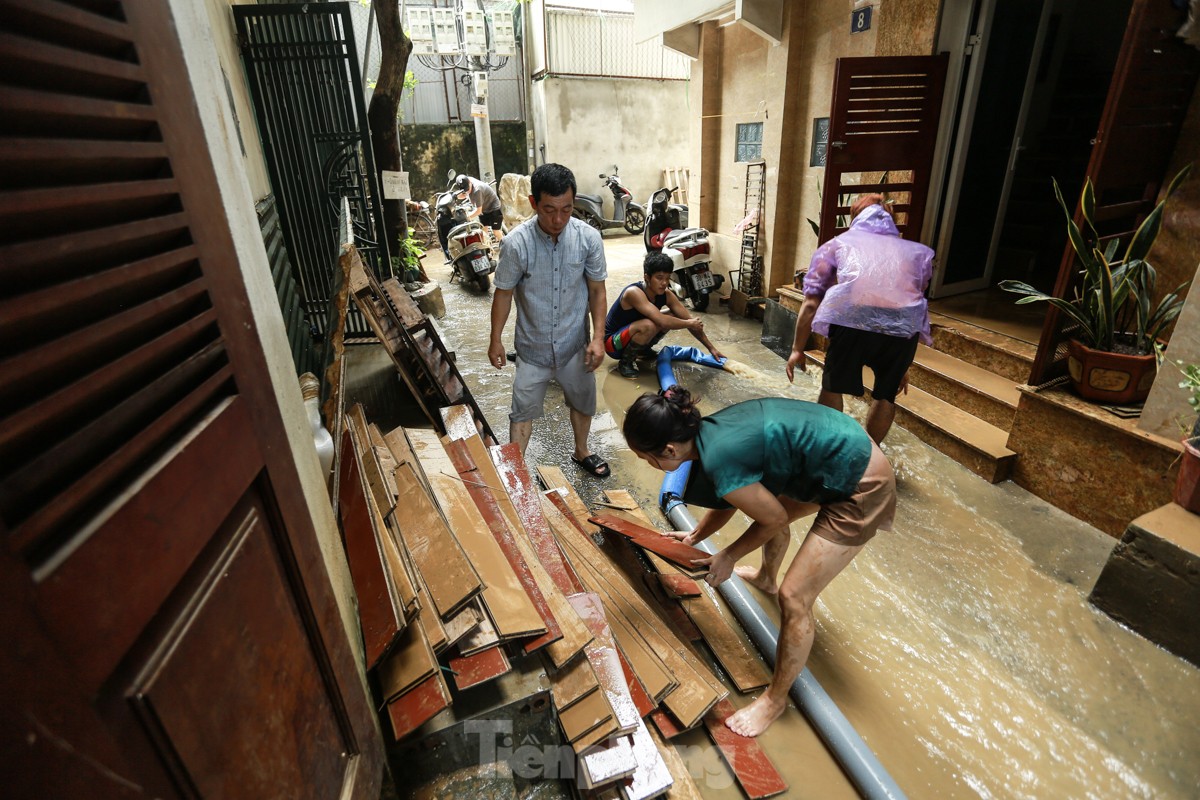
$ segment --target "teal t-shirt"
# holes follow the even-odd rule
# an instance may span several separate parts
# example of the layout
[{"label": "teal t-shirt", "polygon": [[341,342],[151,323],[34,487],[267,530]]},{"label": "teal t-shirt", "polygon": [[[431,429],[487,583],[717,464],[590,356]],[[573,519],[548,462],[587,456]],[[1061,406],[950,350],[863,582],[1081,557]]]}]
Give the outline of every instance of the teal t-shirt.
[{"label": "teal t-shirt", "polygon": [[871,454],[871,442],[866,432],[852,417],[812,402],[779,398],[767,398],[741,402],[704,417],[694,441],[699,458],[693,462],[683,502],[709,508],[730,508],[722,496],[758,481],[774,495],[784,495],[801,502],[827,503],[851,497],[866,470]]}]

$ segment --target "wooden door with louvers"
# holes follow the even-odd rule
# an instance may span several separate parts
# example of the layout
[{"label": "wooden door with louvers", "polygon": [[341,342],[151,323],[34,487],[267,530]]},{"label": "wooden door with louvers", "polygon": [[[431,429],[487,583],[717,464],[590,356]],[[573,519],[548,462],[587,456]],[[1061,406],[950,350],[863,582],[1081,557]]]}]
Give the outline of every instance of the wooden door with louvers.
[{"label": "wooden door with louvers", "polygon": [[365,798],[379,795],[382,739],[341,618],[268,372],[176,32],[166,0],[0,0],[0,498],[0,793],[7,797]]},{"label": "wooden door with louvers", "polygon": [[847,229],[852,198],[861,193],[884,192],[901,235],[908,240],[920,240],[948,63],[947,54],[931,56],[873,57],[838,58],[836,64],[819,230],[821,244]]},{"label": "wooden door with louvers", "polygon": [[[1114,238],[1126,243],[1156,204],[1170,162],[1200,75],[1200,53],[1174,34],[1186,21],[1187,11],[1163,0],[1134,0],[1086,171],[1094,186],[1096,227],[1102,247]],[[1060,311],[1050,306],[1047,313],[1029,383],[1039,385],[1066,373],[1067,353],[1066,343],[1071,334]],[[1074,297],[1079,283],[1078,260],[1071,244],[1067,242],[1053,294],[1062,298]],[[1076,199],[1074,222],[1083,226],[1082,211],[1077,204],[1079,187],[1061,187],[1069,202]]]}]

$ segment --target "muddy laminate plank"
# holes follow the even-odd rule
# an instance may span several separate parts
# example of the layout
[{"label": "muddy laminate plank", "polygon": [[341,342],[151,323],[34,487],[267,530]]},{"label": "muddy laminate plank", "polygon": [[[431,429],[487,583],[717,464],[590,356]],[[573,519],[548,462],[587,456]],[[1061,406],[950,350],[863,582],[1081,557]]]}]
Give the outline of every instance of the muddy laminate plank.
[{"label": "muddy laminate plank", "polygon": [[698,582],[687,576],[672,570],[671,572],[663,572],[658,575],[660,583],[667,592],[677,599],[681,599],[701,596],[702,590]]},{"label": "muddy laminate plank", "polygon": [[479,616],[479,621],[474,630],[470,631],[460,639],[459,650],[462,655],[469,655],[496,645],[500,642],[500,638],[481,600],[476,600],[476,606]]},{"label": "muddy laminate plank", "polygon": [[640,717],[625,680],[606,617],[604,607],[598,595],[594,593],[580,593],[567,598],[594,636],[593,640],[585,649],[586,656],[591,663],[601,686],[608,698],[620,734],[630,733],[636,729]]},{"label": "muddy laminate plank", "polygon": [[468,656],[462,656],[451,658],[448,664],[456,689],[464,690],[494,679],[510,671],[511,665],[501,646],[498,645]]},{"label": "muddy laminate plank", "polygon": [[[570,743],[573,750],[577,756],[585,754],[597,747],[602,745],[616,734],[617,724],[610,716],[604,723]],[[600,690],[597,694],[604,694]]]},{"label": "muddy laminate plank", "polygon": [[397,644],[382,660],[377,669],[380,689],[385,702],[389,702],[417,685],[435,673],[440,668],[424,627],[419,616],[412,624],[408,625]]},{"label": "muddy laminate plank", "polygon": [[687,765],[676,748],[664,741],[653,726],[647,726],[648,734],[658,750],[674,782],[666,795],[667,800],[702,800],[702,796],[692,777]]},{"label": "muddy laminate plank", "polygon": [[655,710],[650,716],[651,720],[664,739],[671,739],[687,730],[666,710],[660,707]]},{"label": "muddy laminate plank", "polygon": [[468,406],[461,404],[442,407],[440,411],[447,435],[454,439],[464,439],[479,433],[474,420],[473,414]]},{"label": "muddy laminate plank", "polygon": [[432,601],[442,619],[451,617],[482,590],[482,583],[466,554],[422,485],[411,463],[396,466],[394,474],[398,493],[393,518],[409,552],[427,587]]},{"label": "muddy laminate plank", "polygon": [[[669,671],[679,682],[679,686],[664,697],[663,701],[685,727],[693,727],[717,701],[727,696],[727,692],[707,667],[662,621],[608,559],[594,554],[604,554],[587,537],[568,527],[567,531],[574,540],[574,548],[580,555],[577,568],[586,560],[587,566],[581,573],[590,572],[596,581],[590,586],[607,600],[606,607],[621,611],[631,624],[661,658]],[[590,548],[593,556],[587,560],[580,548]]]},{"label": "muddy laminate plank", "polygon": [[534,485],[532,477],[516,443],[491,449],[493,463],[533,546],[539,560],[564,595],[569,595],[584,590],[574,571],[566,561],[556,539],[543,515],[541,493]]},{"label": "muddy laminate plank", "polygon": [[548,676],[551,683],[551,697],[556,709],[560,712],[599,688],[598,680],[589,660],[581,657],[572,661],[560,669],[548,669]]},{"label": "muddy laminate plank", "polygon": [[444,629],[447,637],[446,646],[451,646],[458,643],[471,632],[477,630],[483,618],[483,614],[475,604],[469,604],[462,607],[457,613],[444,623]]},{"label": "muddy laminate plank", "polygon": [[360,461],[360,468],[373,497],[375,504],[382,516],[390,514],[394,507],[395,499],[389,489],[371,442],[369,428],[362,404],[356,404],[347,412],[346,422],[356,439],[356,453]]},{"label": "muddy laminate plank", "polygon": [[574,742],[588,733],[604,726],[606,730],[611,727],[614,732],[616,728],[611,709],[604,691],[590,692],[575,703],[560,711],[559,716],[560,725],[568,742]]},{"label": "muddy laminate plank", "polygon": [[[605,497],[608,501],[607,508],[612,510],[607,512],[619,518],[625,518],[649,528],[657,528],[637,502],[635,498],[626,490],[611,489],[604,492]],[[675,570],[667,561],[651,551],[643,551],[657,573],[687,578]]]},{"label": "muddy laminate plank", "polygon": [[631,736],[621,735],[610,739],[582,756],[578,760],[580,781],[584,789],[591,790],[632,775],[637,768]]},{"label": "muddy laminate plank", "polygon": [[622,793],[625,800],[646,800],[664,793],[674,784],[674,778],[644,721],[639,718],[639,727],[631,736],[631,742],[637,767],[628,782],[622,786]]},{"label": "muddy laminate plank", "polygon": [[644,718],[653,711],[656,705],[649,696],[646,689],[636,674],[617,642],[614,634],[613,638],[626,682],[640,717]]},{"label": "muddy laminate plank", "polygon": [[708,558],[707,553],[654,530],[608,514],[600,514],[589,517],[589,522],[604,529],[624,536],[635,544],[660,556],[685,575],[693,578],[706,574],[708,570],[706,566],[692,564],[693,559]]},{"label": "muddy laminate plank", "polygon": [[413,429],[406,431],[415,456],[422,467],[433,494],[449,525],[484,584],[482,596],[495,629],[502,639],[521,638],[546,633],[540,616],[485,521],[480,518],[477,507],[457,473],[436,432],[425,430]]},{"label": "muddy laminate plank", "polygon": [[371,522],[366,492],[359,474],[357,459],[353,455],[352,435],[348,430],[343,433],[339,475],[339,515],[341,519],[344,545],[357,600],[367,668],[374,668],[399,636],[405,626],[403,609],[387,575],[380,543]]},{"label": "muddy laminate plank", "polygon": [[[507,496],[502,487],[496,490],[492,488],[495,482],[488,483],[488,476],[478,468],[465,440],[452,440],[445,448],[477,507],[538,615],[544,632],[522,644],[526,653],[534,652],[562,638],[562,632],[547,600],[517,542],[516,536],[501,509],[499,493],[507,503]],[[485,453],[482,457],[489,468],[491,464]]]},{"label": "muddy laminate plank", "polygon": [[730,702],[723,700],[704,718],[706,729],[733,772],[740,786],[750,800],[758,800],[785,792],[788,786],[755,738],[741,736],[727,727],[725,721],[735,710]]},{"label": "muddy laminate plank", "polygon": [[447,686],[439,671],[410,691],[398,697],[387,705],[388,715],[392,725],[396,740],[412,733],[439,713],[451,705],[451,697]]},{"label": "muddy laminate plank", "polygon": [[741,693],[768,686],[772,676],[757,653],[753,651],[719,610],[714,599],[706,596],[681,600],[682,607],[695,624],[703,638],[729,677]]}]

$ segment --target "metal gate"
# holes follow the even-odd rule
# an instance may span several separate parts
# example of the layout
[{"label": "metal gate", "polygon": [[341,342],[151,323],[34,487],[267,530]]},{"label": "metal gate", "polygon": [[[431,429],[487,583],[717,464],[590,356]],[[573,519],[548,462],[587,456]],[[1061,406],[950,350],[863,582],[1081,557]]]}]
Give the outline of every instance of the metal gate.
[{"label": "metal gate", "polygon": [[[342,197],[349,200],[358,250],[381,280],[393,274],[386,246],[378,182],[370,143],[358,61],[348,2],[233,6],[240,46],[268,168],[278,204],[284,237],[300,286],[306,315],[319,335],[323,335],[340,243],[337,231]],[[347,321],[347,337],[373,336],[364,319],[356,311]]]}]

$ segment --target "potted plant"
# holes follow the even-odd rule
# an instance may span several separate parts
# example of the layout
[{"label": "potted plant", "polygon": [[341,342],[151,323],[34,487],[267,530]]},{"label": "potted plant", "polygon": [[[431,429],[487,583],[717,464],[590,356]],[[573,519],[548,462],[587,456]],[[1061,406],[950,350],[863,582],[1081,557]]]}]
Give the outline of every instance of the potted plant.
[{"label": "potted plant", "polygon": [[1189,391],[1188,403],[1195,413],[1190,426],[1184,425],[1183,452],[1174,495],[1174,502],[1193,513],[1200,514],[1200,365],[1176,361],[1177,365],[1181,371],[1184,379],[1179,383],[1179,387]]},{"label": "potted plant", "polygon": [[1081,282],[1072,299],[1053,297],[1021,281],[1001,281],[1000,288],[1023,296],[1017,304],[1047,301],[1066,315],[1068,322],[1068,367],[1075,390],[1085,398],[1109,403],[1128,404],[1144,401],[1156,374],[1155,345],[1161,333],[1179,316],[1183,301],[1180,296],[1188,281],[1166,295],[1155,305],[1157,270],[1145,260],[1161,228],[1165,203],[1191,171],[1191,164],[1179,172],[1171,182],[1164,197],[1139,226],[1119,260],[1114,260],[1121,242],[1113,238],[1103,248],[1095,226],[1095,193],[1090,178],[1086,181],[1079,201],[1085,228],[1081,229],[1074,221],[1058,185],[1054,181],[1055,198],[1065,214],[1069,239],[1080,263]]}]

